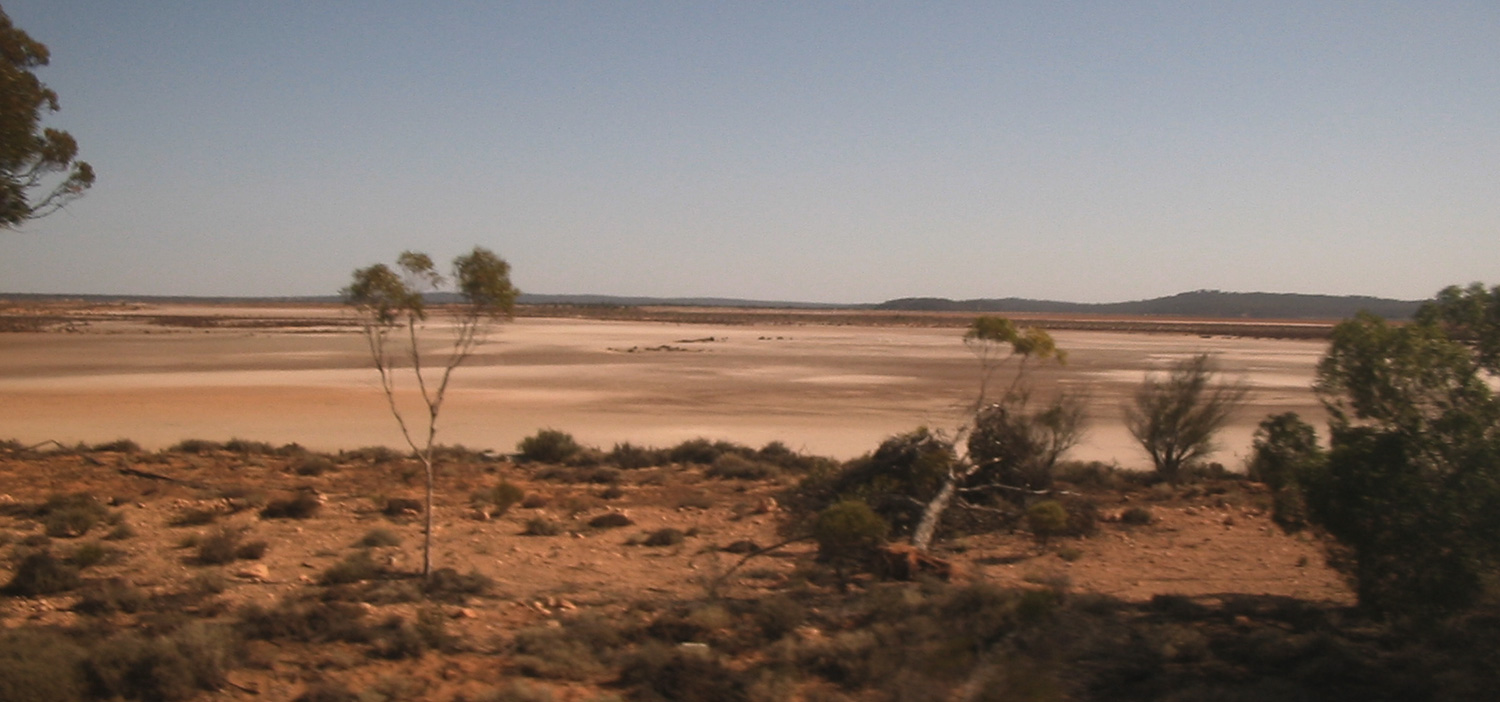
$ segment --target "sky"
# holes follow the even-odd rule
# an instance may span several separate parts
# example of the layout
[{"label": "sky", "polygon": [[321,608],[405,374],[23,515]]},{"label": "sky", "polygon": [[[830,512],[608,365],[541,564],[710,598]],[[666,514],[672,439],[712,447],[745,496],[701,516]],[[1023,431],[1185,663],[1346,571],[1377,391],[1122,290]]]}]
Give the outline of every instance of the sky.
[{"label": "sky", "polygon": [[853,304],[902,297],[1019,297],[1096,303],[1143,299],[1202,289],[1426,298],[1445,285],[1500,279],[1500,2],[1263,1],[1251,2],[385,2],[3,1],[12,22],[51,48],[52,63],[38,72],[62,103],[45,124],[71,132],[99,182],[69,209],[0,236],[0,292],[218,296],[328,295],[346,285],[352,270],[415,248],[444,261],[479,244],[509,260],[517,287],[531,293],[722,297]]}]

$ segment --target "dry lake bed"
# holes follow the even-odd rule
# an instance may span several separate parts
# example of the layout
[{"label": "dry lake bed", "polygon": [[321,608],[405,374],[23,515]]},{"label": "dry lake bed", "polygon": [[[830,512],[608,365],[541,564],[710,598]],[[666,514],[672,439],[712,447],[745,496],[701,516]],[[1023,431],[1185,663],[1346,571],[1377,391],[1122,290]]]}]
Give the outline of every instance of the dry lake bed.
[{"label": "dry lake bed", "polygon": [[[756,445],[775,440],[808,452],[849,458],[874,448],[883,437],[919,426],[957,428],[978,387],[979,363],[961,341],[962,328],[830,323],[762,323],[750,314],[746,323],[681,323],[528,316],[499,325],[455,376],[440,422],[439,442],[506,451],[541,427],[566,430],[585,443],[607,448],[616,442],[663,446],[699,436]],[[363,337],[337,306],[119,305],[70,308],[36,330],[0,333],[0,436],[31,443],[53,440],[66,444],[130,438],[149,448],[162,448],[185,438],[261,440],[327,450],[402,443],[379,387]],[[1147,372],[1195,353],[1212,353],[1226,377],[1252,386],[1248,401],[1224,433],[1216,459],[1232,468],[1242,465],[1256,423],[1270,413],[1295,410],[1321,424],[1322,410],[1309,388],[1324,342],[1194,334],[1059,330],[1053,336],[1069,354],[1066,366],[1034,365],[1030,376],[1042,395],[1064,386],[1086,390],[1092,398],[1091,430],[1070,457],[1144,468],[1147,460],[1123,429],[1122,406]],[[441,353],[444,330],[432,332],[430,357]],[[402,399],[411,403],[413,384],[403,375]]]}]

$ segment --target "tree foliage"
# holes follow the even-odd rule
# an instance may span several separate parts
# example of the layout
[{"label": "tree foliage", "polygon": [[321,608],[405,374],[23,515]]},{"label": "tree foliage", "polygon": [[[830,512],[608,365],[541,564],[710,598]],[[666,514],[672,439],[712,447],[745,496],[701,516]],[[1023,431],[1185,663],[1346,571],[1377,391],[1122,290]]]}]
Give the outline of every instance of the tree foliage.
[{"label": "tree foliage", "polygon": [[1249,390],[1242,384],[1214,380],[1217,374],[1208,354],[1199,354],[1175,364],[1165,377],[1149,373],[1125,410],[1126,425],[1132,436],[1150,456],[1158,475],[1174,483],[1180,480],[1183,467],[1212,453],[1216,448],[1214,437],[1241,403]]},{"label": "tree foliage", "polygon": [[[1472,316],[1472,297],[1449,294],[1451,287],[1426,309],[1417,324],[1393,325],[1373,315],[1360,315],[1339,325],[1319,366],[1315,389],[1329,411],[1332,449],[1326,463],[1303,478],[1310,518],[1354,551],[1354,578],[1361,604],[1374,610],[1419,613],[1463,608],[1480,597],[1484,575],[1500,564],[1500,403],[1483,374],[1489,365],[1477,340],[1496,333],[1483,318]],[[1459,341],[1449,337],[1444,327],[1466,330]],[[1454,320],[1467,320],[1475,326],[1457,325]]]},{"label": "tree foliage", "polygon": [[1052,489],[1055,466],[1060,457],[1082,439],[1086,423],[1086,396],[1063,392],[1052,401],[1040,407],[1031,405],[1029,392],[1014,392],[1002,401],[983,408],[976,414],[967,442],[968,458],[976,468],[966,484],[995,484],[1034,492]]},{"label": "tree foliage", "polygon": [[50,57],[48,48],[14,25],[8,16],[0,9],[0,164],[0,227],[13,229],[30,220],[50,214],[83,194],[95,181],[95,173],[88,163],[76,160],[78,148],[75,139],[67,132],[41,126],[43,114],[59,110],[58,95],[38,79],[32,70],[48,64]]},{"label": "tree foliage", "polygon": [[1476,363],[1491,374],[1500,374],[1500,284],[1487,289],[1484,285],[1476,282],[1466,287],[1450,286],[1441,291],[1418,311],[1416,318],[1419,324],[1442,328],[1447,337],[1474,350]]},{"label": "tree foliage", "polygon": [[[511,315],[518,292],[509,281],[509,264],[485,248],[477,247],[453,260],[451,278],[444,277],[427,254],[409,251],[398,256],[395,268],[380,263],[354,271],[351,283],[342,291],[345,301],[357,314],[389,408],[413,454],[423,463],[426,476],[426,536],[424,542],[423,576],[431,575],[431,548],[435,470],[434,449],[439,417],[453,373],[472,353],[492,323]],[[432,369],[423,366],[427,357],[423,344],[429,316],[428,294],[438,291],[451,281],[461,302],[446,309],[451,337],[447,352]],[[400,370],[409,369],[420,400],[422,422],[414,427],[398,399],[396,380]]]},{"label": "tree foliage", "polygon": [[1270,416],[1261,422],[1253,438],[1252,455],[1247,472],[1249,478],[1266,484],[1272,490],[1273,508],[1272,519],[1288,530],[1298,530],[1306,525],[1306,504],[1301,488],[1307,476],[1322,468],[1326,459],[1326,454],[1318,442],[1316,430],[1294,411]]}]

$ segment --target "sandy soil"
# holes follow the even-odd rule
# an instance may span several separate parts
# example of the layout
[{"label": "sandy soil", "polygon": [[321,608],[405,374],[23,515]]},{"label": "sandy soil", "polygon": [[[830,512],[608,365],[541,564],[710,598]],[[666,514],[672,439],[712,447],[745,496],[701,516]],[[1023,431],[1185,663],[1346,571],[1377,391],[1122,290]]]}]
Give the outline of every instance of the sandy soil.
[{"label": "sandy soil", "polygon": [[[760,324],[690,324],[525,317],[499,327],[457,376],[442,418],[439,441],[509,452],[518,440],[545,426],[567,430],[586,443],[607,447],[618,441],[664,445],[699,436],[754,444],[778,439],[804,451],[848,458],[873,448],[884,436],[920,425],[954,428],[977,389],[978,364],[954,328]],[[362,338],[338,308],[181,306],[132,306],[132,316],[90,319],[86,314],[57,331],[0,333],[0,434],[23,441],[98,442],[128,437],[152,449],[187,438],[248,438],[328,450],[373,445],[399,446],[401,440],[385,406]],[[1323,342],[1170,334],[1057,331],[1057,344],[1071,353],[1066,367],[1036,367],[1033,378],[1043,393],[1061,386],[1084,388],[1093,396],[1092,430],[1071,456],[1140,467],[1145,460],[1122,427],[1120,405],[1147,371],[1196,352],[1214,353],[1227,375],[1254,386],[1248,402],[1225,433],[1217,459],[1232,468],[1241,464],[1255,424],[1268,413],[1295,409],[1317,421],[1322,411],[1308,388]],[[240,325],[214,326],[211,320],[233,313]]]}]

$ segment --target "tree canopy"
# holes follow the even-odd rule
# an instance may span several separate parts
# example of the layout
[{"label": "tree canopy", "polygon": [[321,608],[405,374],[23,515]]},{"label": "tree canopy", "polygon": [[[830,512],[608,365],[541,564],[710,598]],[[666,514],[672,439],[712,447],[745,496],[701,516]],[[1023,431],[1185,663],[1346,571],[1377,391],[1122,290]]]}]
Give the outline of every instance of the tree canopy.
[{"label": "tree canopy", "polygon": [[1354,551],[1354,579],[1361,604],[1373,610],[1419,613],[1461,609],[1480,598],[1485,576],[1500,567],[1500,401],[1483,374],[1489,367],[1482,340],[1494,338],[1500,328],[1488,315],[1489,293],[1477,285],[1464,292],[1452,287],[1439,295],[1412,325],[1395,325],[1368,314],[1341,323],[1320,366],[1315,388],[1330,413],[1331,450],[1326,461],[1303,470],[1302,481],[1310,519]]},{"label": "tree canopy", "polygon": [[33,74],[33,69],[48,64],[50,57],[47,47],[14,25],[8,16],[0,9],[0,227],[14,229],[28,221],[50,214],[83,194],[95,181],[95,173],[88,163],[76,160],[78,145],[68,132],[41,126],[43,114],[59,110],[58,96]]}]

